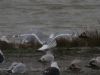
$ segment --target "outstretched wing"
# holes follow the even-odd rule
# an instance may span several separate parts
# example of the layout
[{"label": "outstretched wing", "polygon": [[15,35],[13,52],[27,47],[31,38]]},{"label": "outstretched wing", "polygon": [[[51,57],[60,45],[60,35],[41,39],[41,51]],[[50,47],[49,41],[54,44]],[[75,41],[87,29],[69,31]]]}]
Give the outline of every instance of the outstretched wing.
[{"label": "outstretched wing", "polygon": [[42,47],[37,50],[42,51],[44,51],[48,49],[50,49],[56,47],[57,44],[55,39],[49,38],[48,37],[47,41],[44,42]]},{"label": "outstretched wing", "polygon": [[43,44],[43,43],[40,39],[36,34],[23,34],[19,36],[23,37],[22,42],[23,43],[25,43],[33,41],[37,41],[41,44]]},{"label": "outstretched wing", "polygon": [[58,42],[60,39],[64,39],[65,40],[66,39],[70,41],[72,41],[73,38],[78,36],[75,34],[71,34],[65,33],[67,34],[51,34],[47,40],[47,42],[46,40],[42,47],[37,50],[41,51],[45,51],[45,50],[53,48],[57,46]]},{"label": "outstretched wing", "polygon": [[[19,39],[21,43],[21,44],[24,44],[24,43],[30,43],[31,42],[32,43],[33,42],[33,43],[37,43],[37,42],[40,43],[42,45],[44,43],[45,39],[44,38],[47,38],[46,34],[45,36],[41,34],[35,34],[35,33],[31,33],[31,34],[22,34],[17,36]],[[45,37],[46,36],[46,37]]]},{"label": "outstretched wing", "polygon": [[64,34],[59,34],[54,37],[54,39],[59,39],[63,38],[68,40],[71,41],[73,40],[71,39],[77,37],[77,35],[73,33],[72,34],[68,33],[62,33]]}]

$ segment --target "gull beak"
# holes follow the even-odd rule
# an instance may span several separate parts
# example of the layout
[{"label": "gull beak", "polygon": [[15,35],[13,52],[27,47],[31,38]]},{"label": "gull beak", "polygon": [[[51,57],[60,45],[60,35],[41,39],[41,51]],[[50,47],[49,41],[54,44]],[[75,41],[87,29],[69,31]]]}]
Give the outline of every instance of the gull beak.
[{"label": "gull beak", "polygon": [[46,51],[44,50],[48,49],[48,45],[43,45],[42,47],[37,50],[40,51]]}]

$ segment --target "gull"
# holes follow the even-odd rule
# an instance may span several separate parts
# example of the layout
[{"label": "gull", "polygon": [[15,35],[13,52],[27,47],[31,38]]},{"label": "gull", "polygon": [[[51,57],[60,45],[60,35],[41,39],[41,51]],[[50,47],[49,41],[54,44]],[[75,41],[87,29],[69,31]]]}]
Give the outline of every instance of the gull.
[{"label": "gull", "polygon": [[59,42],[59,39],[63,38],[67,40],[72,41],[74,37],[75,38],[78,36],[75,34],[70,34],[66,33],[68,34],[61,34],[55,35],[57,34],[51,34],[47,40],[48,41],[44,41],[46,42],[42,45],[43,46],[39,48],[38,51],[43,51],[53,48],[57,46],[57,38]]},{"label": "gull", "polygon": [[81,64],[81,60],[77,59],[73,60],[67,69],[68,70],[76,72],[80,72],[82,70],[81,66],[80,62]]},{"label": "gull", "polygon": [[46,51],[46,54],[42,56],[39,60],[39,62],[44,63],[42,64],[51,63],[49,62],[54,61],[54,57],[52,53],[50,52],[52,51]]},{"label": "gull", "polygon": [[100,57],[99,56],[91,59],[86,67],[88,67],[94,69],[100,69]]},{"label": "gull", "polygon": [[44,70],[42,75],[60,75],[60,69],[56,61],[52,61],[50,67],[49,67]]},{"label": "gull", "polygon": [[19,63],[17,62],[13,62],[9,68],[8,69],[8,73],[25,73],[26,71],[26,65],[20,62]]}]

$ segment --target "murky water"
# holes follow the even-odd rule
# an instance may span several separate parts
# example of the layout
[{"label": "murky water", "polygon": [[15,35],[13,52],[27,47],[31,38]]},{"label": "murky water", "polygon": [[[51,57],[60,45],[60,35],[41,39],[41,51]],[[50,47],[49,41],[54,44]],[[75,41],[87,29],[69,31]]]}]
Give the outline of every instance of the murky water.
[{"label": "murky water", "polygon": [[23,1],[17,0],[0,0],[0,34],[8,34],[21,33],[34,32],[34,30],[42,30],[40,31],[48,33],[55,32],[59,32],[68,30],[79,31],[82,29],[93,29],[95,28],[99,30],[100,28],[100,21],[99,23],[100,17],[99,18],[100,12],[100,1],[98,0],[41,0],[21,0]]},{"label": "murky water", "polygon": [[[100,30],[100,1],[98,0],[0,0],[0,35],[16,34],[21,33],[27,33],[40,31],[46,34],[48,34],[54,32],[63,32],[69,30],[76,31],[80,31],[88,29],[96,29]],[[36,59],[40,57],[39,55],[35,56],[34,55],[33,53],[32,57],[29,53],[28,57],[27,55],[17,58],[21,55],[19,54],[17,57],[13,55],[9,54],[10,55],[6,55],[6,62],[8,62],[1,65],[0,66],[2,68],[6,68],[14,61],[21,61],[26,63],[27,65],[32,66],[31,69],[34,68],[39,68],[40,66],[43,67],[37,61]],[[100,55],[96,53],[95,54],[93,53],[88,56],[83,55],[68,55],[61,60],[63,58],[57,58],[57,60],[61,66],[62,62],[67,66],[71,60],[72,60],[75,58],[81,58],[84,63],[87,63],[88,59],[89,59],[94,56],[96,56]],[[63,72],[62,71],[61,75],[96,75],[100,74],[100,70],[96,70],[86,69],[85,72],[81,73]],[[39,72],[29,72],[25,74],[14,74],[17,75],[41,75],[41,73]],[[3,72],[0,75],[7,75],[7,74]],[[88,55],[87,53],[86,55]],[[31,59],[29,58],[31,57]]]}]

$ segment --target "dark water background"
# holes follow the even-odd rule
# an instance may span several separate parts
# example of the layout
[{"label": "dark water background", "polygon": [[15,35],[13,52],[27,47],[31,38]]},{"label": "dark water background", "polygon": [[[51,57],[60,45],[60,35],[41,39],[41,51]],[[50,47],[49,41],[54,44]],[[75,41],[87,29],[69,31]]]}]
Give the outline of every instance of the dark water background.
[{"label": "dark water background", "polygon": [[[98,0],[0,0],[0,35],[5,35],[22,33],[26,33],[40,31],[47,34],[55,32],[61,32],[69,30],[75,31],[79,31],[86,30],[95,29],[100,30],[100,1]],[[37,59],[43,54],[37,55],[39,54],[28,54],[21,56],[21,54],[20,53],[16,53],[19,55],[9,54],[5,54],[6,58],[6,63],[0,65],[1,68],[6,68],[14,61],[22,61],[32,68],[40,68],[41,64],[37,62]],[[82,54],[84,53],[72,55],[75,53],[73,51],[72,54],[61,57],[60,58],[60,54],[56,59],[62,68],[64,68],[65,64],[67,67],[68,65],[73,59],[78,58],[82,59],[83,63],[83,66],[87,63],[90,58],[100,55],[98,51],[98,53],[91,52],[93,53],[86,52],[84,52],[88,54]],[[84,70],[85,68],[85,72],[81,73],[63,72],[62,71],[61,75],[99,75],[100,73],[100,71],[98,70],[94,70],[88,69],[83,67]],[[41,75],[41,73],[39,72],[29,72],[25,74],[14,74],[17,75]],[[2,74],[2,71],[0,75],[5,75],[7,74],[3,72]]]},{"label": "dark water background", "polygon": [[7,34],[24,33],[30,32],[36,30],[42,30],[40,31],[48,33],[55,32],[59,32],[69,30],[77,31],[81,31],[85,29],[100,29],[100,10],[100,1],[98,0],[41,0],[43,1],[39,0],[0,0],[0,34],[2,35]]}]

